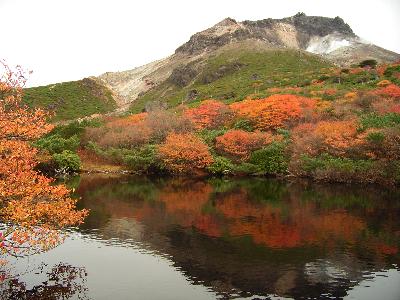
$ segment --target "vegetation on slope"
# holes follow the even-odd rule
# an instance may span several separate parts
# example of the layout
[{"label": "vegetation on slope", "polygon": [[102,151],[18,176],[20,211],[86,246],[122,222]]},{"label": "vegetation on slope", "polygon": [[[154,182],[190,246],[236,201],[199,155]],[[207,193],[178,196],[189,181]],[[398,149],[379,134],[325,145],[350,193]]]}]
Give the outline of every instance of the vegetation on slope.
[{"label": "vegetation on slope", "polygon": [[[78,152],[84,163],[88,157],[96,157],[100,163],[118,165],[139,173],[158,173],[225,176],[230,175],[261,175],[310,177],[317,180],[327,181],[390,184],[400,184],[400,87],[396,84],[400,73],[397,69],[398,63],[390,66],[370,66],[342,69],[334,67],[300,73],[294,71],[282,79],[280,85],[271,87],[260,79],[245,98],[236,102],[231,99],[194,101],[176,101],[180,104],[167,110],[159,105],[150,106],[149,111],[123,117],[103,118],[103,123],[96,127],[80,129]],[[211,90],[215,81],[203,85]],[[248,77],[239,72],[234,76]],[[67,144],[73,141],[59,141]],[[232,77],[235,72],[225,76]],[[194,82],[201,80],[200,76]],[[226,79],[222,77],[216,81]]]},{"label": "vegetation on slope", "polygon": [[71,120],[86,116],[89,116],[93,114],[110,112],[116,108],[116,104],[111,91],[105,87],[99,84],[95,80],[88,78],[83,79],[83,80],[59,83],[46,86],[27,88],[24,91],[23,101],[30,107],[40,107],[55,113],[51,121]]},{"label": "vegetation on slope", "polygon": [[169,107],[173,107],[183,103],[191,103],[205,99],[217,99],[227,103],[242,100],[252,94],[257,93],[259,97],[268,96],[267,89],[273,87],[292,86],[297,84],[306,85],[313,79],[319,77],[333,66],[319,57],[311,54],[296,50],[249,49],[241,46],[236,48],[218,52],[204,61],[196,62],[177,69],[168,80],[152,89],[134,101],[131,107],[131,112],[141,112],[150,102],[161,101]]}]

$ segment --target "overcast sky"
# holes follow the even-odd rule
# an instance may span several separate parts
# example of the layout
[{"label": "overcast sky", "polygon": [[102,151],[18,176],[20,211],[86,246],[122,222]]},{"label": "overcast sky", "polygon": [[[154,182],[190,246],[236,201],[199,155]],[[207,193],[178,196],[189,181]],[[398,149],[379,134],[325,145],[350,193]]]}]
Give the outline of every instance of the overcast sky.
[{"label": "overcast sky", "polygon": [[167,56],[173,53],[177,47],[188,40],[192,34],[207,28],[227,17],[231,17],[239,21],[292,16],[300,11],[310,15],[317,15],[331,17],[340,16],[350,25],[355,33],[366,40],[393,51],[400,53],[400,0],[381,0],[377,1],[361,0],[230,0],[200,0],[196,1],[160,0],[129,1],[125,0],[0,0],[0,21],[2,29],[0,43],[0,58],[6,59],[10,65],[19,64],[34,71],[28,83],[31,86],[42,85],[56,82],[81,79],[86,76],[98,75],[107,71],[120,71],[130,69]]}]

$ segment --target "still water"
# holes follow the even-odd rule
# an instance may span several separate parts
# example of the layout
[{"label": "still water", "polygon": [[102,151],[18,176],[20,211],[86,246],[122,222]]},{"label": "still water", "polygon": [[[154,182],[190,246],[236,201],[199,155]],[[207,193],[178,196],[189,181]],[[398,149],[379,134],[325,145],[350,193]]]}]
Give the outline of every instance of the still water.
[{"label": "still water", "polygon": [[83,175],[68,182],[69,186],[75,188],[75,195],[81,198],[78,206],[90,209],[90,214],[83,226],[72,231],[64,244],[47,253],[13,261],[15,272],[21,274],[11,282],[2,285],[0,291],[4,299],[247,299],[400,299],[400,191],[359,186],[325,185],[306,182],[291,183],[268,179],[212,179],[204,180],[122,177]]}]

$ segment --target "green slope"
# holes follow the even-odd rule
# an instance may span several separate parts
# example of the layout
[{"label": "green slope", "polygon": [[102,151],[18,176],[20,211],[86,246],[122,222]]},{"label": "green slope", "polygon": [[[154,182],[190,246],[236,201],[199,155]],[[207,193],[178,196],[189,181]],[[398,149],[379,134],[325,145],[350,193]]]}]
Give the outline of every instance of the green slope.
[{"label": "green slope", "polygon": [[130,111],[135,113],[142,111],[148,102],[159,101],[167,102],[169,107],[173,107],[184,101],[188,103],[210,98],[231,102],[240,100],[256,92],[258,96],[263,96],[262,92],[271,87],[302,85],[313,79],[320,77],[333,65],[317,56],[300,51],[288,49],[282,50],[260,49],[253,49],[245,47],[239,47],[222,51],[208,58],[204,61],[198,61],[183,67],[181,72],[176,72],[167,80],[135,100],[131,107]]},{"label": "green slope", "polygon": [[23,99],[26,104],[31,107],[40,107],[55,113],[54,117],[52,117],[52,121],[69,120],[91,115],[97,113],[105,113],[111,111],[117,107],[114,99],[113,99],[111,91],[90,78],[86,78],[78,81],[65,82],[44,86],[29,88],[25,89]]}]

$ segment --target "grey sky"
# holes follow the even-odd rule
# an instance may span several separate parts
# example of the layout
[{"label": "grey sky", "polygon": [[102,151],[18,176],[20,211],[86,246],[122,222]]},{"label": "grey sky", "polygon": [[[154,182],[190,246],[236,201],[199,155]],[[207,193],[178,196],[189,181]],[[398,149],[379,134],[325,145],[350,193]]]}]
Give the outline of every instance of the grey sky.
[{"label": "grey sky", "polygon": [[107,71],[119,71],[133,68],[172,54],[177,47],[188,40],[192,34],[207,28],[228,16],[240,21],[287,17],[301,11],[309,15],[318,15],[330,17],[340,16],[349,24],[357,35],[384,48],[400,53],[400,0],[381,0],[377,1],[361,0],[250,0],[246,1],[226,0],[172,1],[150,0],[141,1],[103,0],[0,0],[0,20],[2,31],[2,37],[0,41],[0,58],[6,59],[10,64],[20,64],[34,72],[29,80],[28,85],[41,85],[56,82],[81,79],[86,76],[97,75]]}]

